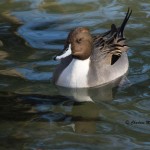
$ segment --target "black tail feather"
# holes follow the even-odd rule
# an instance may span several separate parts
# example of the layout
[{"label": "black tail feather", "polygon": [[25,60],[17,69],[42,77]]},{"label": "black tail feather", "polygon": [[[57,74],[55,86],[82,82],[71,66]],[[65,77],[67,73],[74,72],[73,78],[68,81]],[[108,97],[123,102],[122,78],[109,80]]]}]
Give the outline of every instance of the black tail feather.
[{"label": "black tail feather", "polygon": [[120,27],[119,28],[119,32],[118,32],[121,37],[123,37],[124,27],[125,29],[126,24],[128,21],[132,13],[132,11],[129,7],[128,10],[124,19]]}]

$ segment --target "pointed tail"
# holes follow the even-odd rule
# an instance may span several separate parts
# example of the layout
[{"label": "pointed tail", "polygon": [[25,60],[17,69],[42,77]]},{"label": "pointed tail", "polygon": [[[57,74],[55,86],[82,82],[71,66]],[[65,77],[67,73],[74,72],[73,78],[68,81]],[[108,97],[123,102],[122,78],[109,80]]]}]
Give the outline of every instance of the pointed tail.
[{"label": "pointed tail", "polygon": [[124,29],[132,13],[132,11],[129,7],[128,10],[124,19],[121,25],[118,30],[120,32],[118,32],[121,37],[123,37],[123,35]]}]

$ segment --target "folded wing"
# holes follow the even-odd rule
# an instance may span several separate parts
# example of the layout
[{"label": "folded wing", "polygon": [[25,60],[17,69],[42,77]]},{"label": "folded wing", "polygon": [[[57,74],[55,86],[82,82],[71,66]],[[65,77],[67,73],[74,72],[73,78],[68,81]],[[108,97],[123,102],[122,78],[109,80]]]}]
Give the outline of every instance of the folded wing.
[{"label": "folded wing", "polygon": [[111,64],[113,64],[118,60],[122,53],[128,50],[128,46],[125,44],[125,40],[126,40],[123,33],[124,33],[124,29],[131,15],[132,11],[133,10],[128,9],[128,10],[124,19],[120,27],[117,28],[115,24],[112,24],[111,26],[111,30],[103,34],[94,36],[93,38],[94,44],[94,50],[92,55],[91,60],[96,61],[100,59],[103,59],[109,55],[110,56],[112,56],[112,59]]}]

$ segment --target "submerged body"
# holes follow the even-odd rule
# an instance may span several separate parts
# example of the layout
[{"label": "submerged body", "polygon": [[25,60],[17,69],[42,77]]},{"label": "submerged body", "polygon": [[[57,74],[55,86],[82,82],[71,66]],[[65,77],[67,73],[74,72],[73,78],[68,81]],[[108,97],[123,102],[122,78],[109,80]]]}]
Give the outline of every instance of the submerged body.
[{"label": "submerged body", "polygon": [[84,88],[97,86],[105,84],[110,82],[124,75],[128,70],[128,60],[127,53],[128,47],[125,43],[125,39],[123,35],[124,28],[130,16],[132,11],[128,10],[127,14],[121,26],[118,29],[114,24],[111,26],[111,30],[103,34],[92,36],[87,28],[81,27],[75,29],[69,33],[66,43],[64,47],[64,51],[59,55],[54,58],[57,60],[61,60],[60,64],[57,67],[54,73],[53,78],[54,83],[59,86],[73,88]]}]

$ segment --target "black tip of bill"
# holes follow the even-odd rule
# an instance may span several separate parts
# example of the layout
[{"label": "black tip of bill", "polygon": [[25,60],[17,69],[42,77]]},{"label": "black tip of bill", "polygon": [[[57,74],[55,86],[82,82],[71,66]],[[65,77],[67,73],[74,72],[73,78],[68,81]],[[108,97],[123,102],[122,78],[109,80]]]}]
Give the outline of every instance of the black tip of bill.
[{"label": "black tip of bill", "polygon": [[56,57],[58,56],[54,56],[53,59],[55,61],[58,59]]}]

